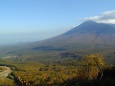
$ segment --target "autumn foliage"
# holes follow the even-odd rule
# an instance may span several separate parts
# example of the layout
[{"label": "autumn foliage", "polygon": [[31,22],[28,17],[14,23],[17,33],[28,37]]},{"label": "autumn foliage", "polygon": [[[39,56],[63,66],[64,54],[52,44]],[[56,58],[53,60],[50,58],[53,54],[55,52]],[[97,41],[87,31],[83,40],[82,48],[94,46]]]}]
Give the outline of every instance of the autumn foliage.
[{"label": "autumn foliage", "polygon": [[[62,61],[62,62],[46,64],[34,62],[24,63],[26,62],[19,63],[21,62],[15,63],[9,62],[5,63],[1,62],[2,66],[4,64],[12,69],[12,73],[5,79],[5,81],[0,80],[0,85],[13,86],[19,85],[20,86],[82,86],[86,85],[87,86],[91,85],[92,86],[96,86],[96,84],[103,84],[99,81],[103,81],[106,74],[108,77],[108,71],[107,71],[108,69],[110,73],[112,68],[108,67],[110,66],[106,67],[103,56],[98,54],[91,54],[83,57],[82,59],[78,60],[75,59],[67,61]],[[104,85],[100,85],[98,86],[102,86]],[[115,70],[113,73],[114,74]]]}]

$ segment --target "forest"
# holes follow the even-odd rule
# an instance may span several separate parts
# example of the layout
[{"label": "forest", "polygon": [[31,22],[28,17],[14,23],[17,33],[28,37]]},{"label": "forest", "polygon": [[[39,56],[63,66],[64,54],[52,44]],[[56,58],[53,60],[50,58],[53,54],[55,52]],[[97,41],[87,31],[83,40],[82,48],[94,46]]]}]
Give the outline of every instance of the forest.
[{"label": "forest", "polygon": [[[108,65],[105,61],[103,55],[97,54],[90,54],[85,56],[80,59],[66,60],[54,63],[52,62],[53,63],[35,62],[14,62],[2,60],[0,60],[0,65],[2,66],[6,66],[10,68],[11,68],[12,72],[3,80],[4,79],[0,79],[0,86],[85,86],[114,86],[115,82],[115,66],[113,65]],[[3,71],[5,70],[4,68]],[[1,67],[0,69],[2,69]]]},{"label": "forest", "polygon": [[0,0],[0,86],[115,86],[115,0]]}]

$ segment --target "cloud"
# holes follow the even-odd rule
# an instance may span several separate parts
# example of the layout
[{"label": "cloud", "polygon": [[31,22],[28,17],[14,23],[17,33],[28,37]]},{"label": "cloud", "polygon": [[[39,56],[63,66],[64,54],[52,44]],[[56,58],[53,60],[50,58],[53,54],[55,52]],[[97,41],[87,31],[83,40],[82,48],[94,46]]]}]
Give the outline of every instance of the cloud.
[{"label": "cloud", "polygon": [[106,23],[115,24],[115,10],[111,10],[113,11],[108,11],[101,13],[102,14],[98,16],[86,17],[81,20],[88,21],[86,20],[91,20],[95,21],[99,23]]}]

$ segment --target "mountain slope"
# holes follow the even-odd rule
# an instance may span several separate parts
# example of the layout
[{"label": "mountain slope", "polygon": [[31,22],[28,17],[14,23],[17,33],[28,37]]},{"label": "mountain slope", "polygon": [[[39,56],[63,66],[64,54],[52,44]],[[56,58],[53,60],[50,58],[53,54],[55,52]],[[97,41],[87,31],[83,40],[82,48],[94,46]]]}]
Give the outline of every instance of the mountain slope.
[{"label": "mountain slope", "polygon": [[86,21],[80,25],[70,30],[65,33],[55,37],[45,40],[31,43],[18,46],[10,47],[6,54],[10,55],[15,53],[16,57],[21,57],[20,59],[24,58],[24,60],[33,60],[37,61],[37,60],[49,58],[53,59],[54,57],[56,60],[56,56],[58,59],[60,55],[60,53],[68,52],[74,52],[83,54],[86,53],[106,53],[114,52],[115,46],[115,29],[114,25],[105,24],[101,23],[97,23],[93,21]]},{"label": "mountain slope", "polygon": [[49,39],[45,40],[40,43],[43,43],[39,46],[43,45],[47,45],[47,46],[49,45],[56,46],[56,45],[61,47],[63,44],[63,46],[66,45],[72,45],[76,44],[76,47],[78,43],[83,44],[81,43],[86,44],[101,44],[103,45],[108,44],[106,45],[110,44],[114,44],[115,42],[115,28],[110,25],[101,23],[97,23],[93,21],[87,21],[78,26],[63,34],[59,36]]},{"label": "mountain slope", "polygon": [[[23,47],[23,49],[38,50],[44,50],[49,51],[49,50],[53,51],[54,49],[54,52],[57,48],[58,51],[62,51],[66,49],[70,49],[70,50],[74,48],[76,48],[78,50],[89,48],[89,49],[105,47],[115,44],[115,27],[112,26],[108,24],[98,23],[97,23],[93,21],[87,21],[78,26],[63,34],[46,40],[35,42],[29,44],[25,44]],[[20,49],[22,48],[20,45]]]}]

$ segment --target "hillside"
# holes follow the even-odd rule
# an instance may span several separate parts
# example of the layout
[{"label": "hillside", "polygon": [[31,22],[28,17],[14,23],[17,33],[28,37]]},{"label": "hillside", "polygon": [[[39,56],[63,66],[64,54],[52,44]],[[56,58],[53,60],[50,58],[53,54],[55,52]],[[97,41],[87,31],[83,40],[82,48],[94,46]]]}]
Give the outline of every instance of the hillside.
[{"label": "hillside", "polygon": [[[11,58],[13,54],[14,56],[12,57],[16,59],[14,60],[26,61],[24,60],[31,61],[39,61],[46,60],[46,61],[50,59],[50,60],[54,60],[59,61],[57,60],[62,60],[63,55],[64,56],[67,58],[63,58],[64,60],[69,58],[70,60],[70,57],[75,58],[77,58],[84,55],[84,54],[93,53],[100,53],[109,56],[114,52],[115,46],[115,29],[114,25],[105,24],[101,23],[97,23],[93,21],[87,21],[85,22],[65,33],[55,37],[41,41],[29,43],[15,45],[2,50],[2,51],[4,50],[5,53],[1,56],[4,56],[11,55]],[[75,57],[75,55],[77,56],[79,57]],[[68,53],[70,54],[67,54]]]},{"label": "hillside", "polygon": [[93,21],[87,21],[78,26],[65,33],[55,37],[45,40],[44,40],[40,42],[34,42],[32,47],[34,47],[31,49],[36,50],[51,51],[54,50],[52,51],[57,51],[74,50],[83,51],[88,50],[99,51],[99,52],[103,50],[107,51],[112,50],[114,50],[115,41],[114,37],[115,39],[115,27],[112,26],[114,25],[105,24],[101,23],[97,23]]}]

